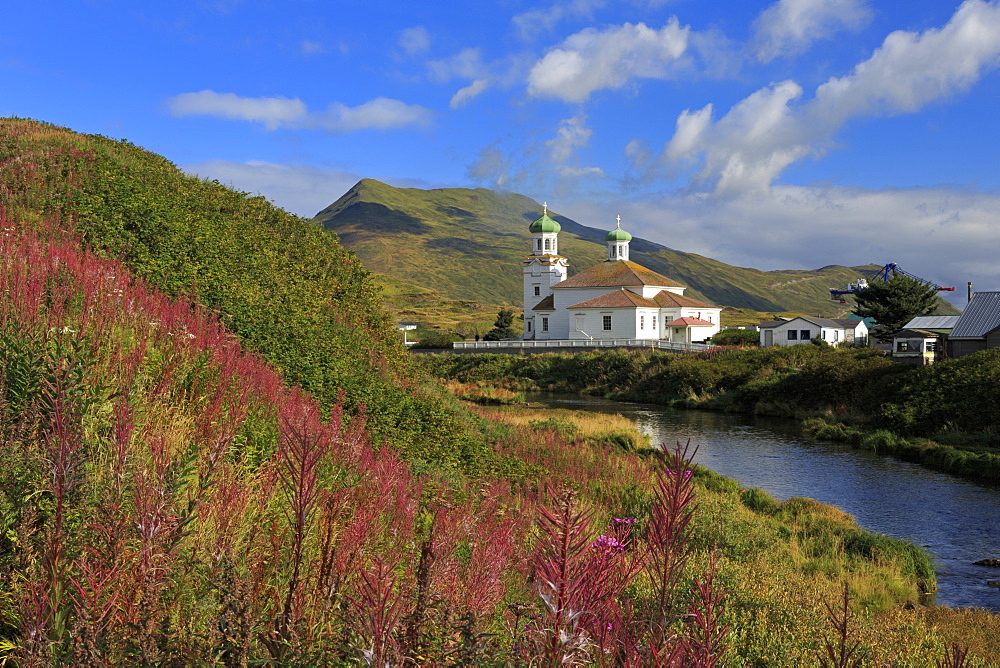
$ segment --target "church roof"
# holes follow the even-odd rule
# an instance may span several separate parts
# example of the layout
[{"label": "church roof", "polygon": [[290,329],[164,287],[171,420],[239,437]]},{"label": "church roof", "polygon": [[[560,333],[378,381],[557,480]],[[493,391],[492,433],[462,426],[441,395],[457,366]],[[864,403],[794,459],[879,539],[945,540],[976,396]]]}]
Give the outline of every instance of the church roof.
[{"label": "church roof", "polygon": [[653,297],[653,298],[659,306],[664,308],[685,307],[708,308],[720,308],[693,298],[663,290]]},{"label": "church roof", "polygon": [[609,232],[606,236],[606,241],[623,241],[627,242],[632,240],[632,235],[619,226]]},{"label": "church roof", "polygon": [[548,311],[555,310],[554,301],[553,295],[548,295],[535,306],[531,309],[538,311]]},{"label": "church roof", "polygon": [[546,214],[548,213],[544,213],[541,217],[535,220],[529,227],[529,231],[532,233],[557,233],[561,231],[561,227],[559,223],[555,221]]},{"label": "church roof", "polygon": [[591,308],[628,308],[635,307],[658,308],[658,305],[653,300],[642,297],[630,291],[622,288],[568,307],[568,309]]},{"label": "church roof", "polygon": [[553,288],[619,287],[650,285],[668,287],[682,287],[674,281],[636,263],[623,260],[608,260],[588,268],[553,286]]},{"label": "church roof", "polygon": [[662,326],[670,326],[677,327],[686,326],[708,326],[715,327],[713,323],[698,318],[690,317],[682,317],[666,323]]}]

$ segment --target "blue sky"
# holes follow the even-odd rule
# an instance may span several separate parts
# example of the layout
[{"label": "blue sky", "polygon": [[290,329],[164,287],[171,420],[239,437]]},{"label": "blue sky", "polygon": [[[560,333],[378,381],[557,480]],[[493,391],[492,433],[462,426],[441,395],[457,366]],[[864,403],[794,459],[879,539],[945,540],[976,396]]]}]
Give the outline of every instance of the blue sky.
[{"label": "blue sky", "polygon": [[165,156],[186,171],[265,195],[290,211],[311,217],[364,176],[412,187],[488,187],[521,192],[586,225],[609,228],[620,213],[624,227],[640,237],[742,266],[776,270],[892,261],[927,280],[960,287],[952,301],[963,306],[966,280],[981,290],[1000,290],[1000,169],[1000,0],[742,0],[611,0],[440,2],[207,0],[186,2],[58,1],[11,4],[0,24],[0,115],[36,118],[80,131],[123,138]]}]

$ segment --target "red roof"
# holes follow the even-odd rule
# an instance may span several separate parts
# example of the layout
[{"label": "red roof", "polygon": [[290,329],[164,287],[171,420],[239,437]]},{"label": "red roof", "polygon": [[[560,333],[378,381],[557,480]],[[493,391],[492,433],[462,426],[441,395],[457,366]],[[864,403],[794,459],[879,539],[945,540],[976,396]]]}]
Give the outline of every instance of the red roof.
[{"label": "red roof", "polygon": [[635,307],[658,308],[658,305],[653,300],[642,297],[630,291],[622,288],[568,307],[569,309],[588,308],[626,308]]},{"label": "red roof", "polygon": [[629,261],[618,260],[612,261],[608,260],[593,266],[557,284],[553,288],[613,287],[645,286],[682,287],[674,281],[636,263]]},{"label": "red roof", "polygon": [[680,307],[720,308],[693,298],[663,290],[653,297],[658,305],[665,308]]},{"label": "red roof", "polygon": [[712,323],[698,318],[690,317],[682,317],[664,324],[663,326],[672,326],[676,327],[687,326],[716,326]]},{"label": "red roof", "polygon": [[555,309],[554,304],[554,298],[552,295],[548,295],[535,306],[531,310],[546,311],[550,311]]}]

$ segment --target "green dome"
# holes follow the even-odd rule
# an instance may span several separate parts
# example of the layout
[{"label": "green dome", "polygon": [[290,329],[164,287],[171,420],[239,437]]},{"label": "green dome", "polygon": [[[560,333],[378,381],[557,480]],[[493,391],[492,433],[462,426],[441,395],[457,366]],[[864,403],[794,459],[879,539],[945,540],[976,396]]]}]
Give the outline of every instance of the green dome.
[{"label": "green dome", "polygon": [[619,227],[617,227],[609,232],[606,237],[606,241],[622,241],[627,242],[632,239],[632,235]]},{"label": "green dome", "polygon": [[530,225],[529,230],[532,233],[557,233],[561,231],[561,226],[557,222],[550,218],[547,214],[544,214]]}]

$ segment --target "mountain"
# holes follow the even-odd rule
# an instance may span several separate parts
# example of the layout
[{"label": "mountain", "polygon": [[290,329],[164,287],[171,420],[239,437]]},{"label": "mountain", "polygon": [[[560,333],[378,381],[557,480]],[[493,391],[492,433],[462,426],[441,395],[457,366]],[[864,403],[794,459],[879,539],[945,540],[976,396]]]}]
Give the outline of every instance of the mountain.
[{"label": "mountain", "polygon": [[[522,285],[519,263],[530,247],[529,224],[541,215],[542,205],[523,195],[488,190],[455,188],[427,190],[394,187],[371,179],[363,179],[335,202],[317,214],[315,220],[338,235],[343,244],[355,252],[369,271],[434,291],[450,299],[520,306]],[[720,305],[766,312],[794,312],[831,317],[844,315],[851,307],[830,299],[829,290],[857,280],[860,271],[875,270],[876,266],[852,267],[833,265],[813,270],[766,271],[729,265],[700,255],[676,250],[655,242],[635,237],[629,246],[632,260],[689,287],[686,294]],[[605,229],[597,229],[552,212],[549,216],[561,223],[560,253],[570,259],[570,276],[606,258]],[[948,304],[942,312],[957,312]]]}]

